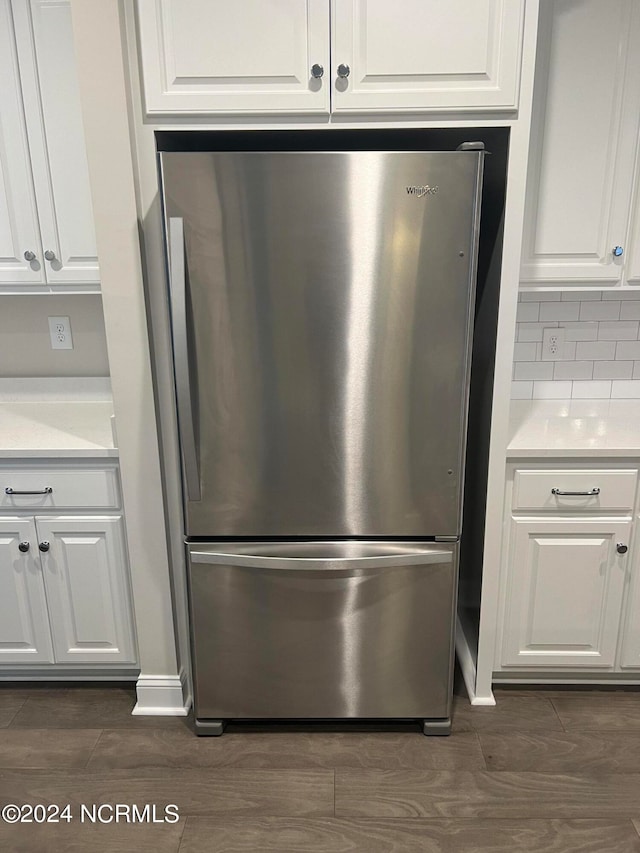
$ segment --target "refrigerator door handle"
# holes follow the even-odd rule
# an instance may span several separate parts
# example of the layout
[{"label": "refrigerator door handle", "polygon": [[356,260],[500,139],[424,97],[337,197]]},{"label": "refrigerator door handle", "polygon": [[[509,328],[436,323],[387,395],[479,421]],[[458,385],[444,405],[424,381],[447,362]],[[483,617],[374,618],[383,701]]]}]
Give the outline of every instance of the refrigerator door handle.
[{"label": "refrigerator door handle", "polygon": [[190,549],[190,558],[192,563],[209,564],[219,564],[264,569],[300,571],[348,571],[357,569],[392,568],[410,565],[441,564],[454,561],[454,550],[435,550],[415,551],[414,553],[400,552],[396,554],[336,558],[332,557],[322,558],[267,556],[225,552],[201,551]]},{"label": "refrigerator door handle", "polygon": [[184,225],[182,217],[170,217],[168,224],[169,262],[169,277],[174,357],[178,419],[185,485],[188,501],[199,501],[201,496],[199,468],[196,445],[189,366],[187,318],[186,265],[184,238]]}]

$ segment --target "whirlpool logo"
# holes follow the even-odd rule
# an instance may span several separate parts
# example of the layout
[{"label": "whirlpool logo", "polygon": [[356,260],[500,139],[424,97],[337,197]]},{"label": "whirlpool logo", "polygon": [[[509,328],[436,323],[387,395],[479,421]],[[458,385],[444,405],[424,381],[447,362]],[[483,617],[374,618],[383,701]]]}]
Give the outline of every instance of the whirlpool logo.
[{"label": "whirlpool logo", "polygon": [[427,185],[421,186],[407,186],[406,188],[407,194],[415,196],[417,198],[421,198],[428,195],[434,195],[438,193],[439,189],[438,185],[433,186]]}]

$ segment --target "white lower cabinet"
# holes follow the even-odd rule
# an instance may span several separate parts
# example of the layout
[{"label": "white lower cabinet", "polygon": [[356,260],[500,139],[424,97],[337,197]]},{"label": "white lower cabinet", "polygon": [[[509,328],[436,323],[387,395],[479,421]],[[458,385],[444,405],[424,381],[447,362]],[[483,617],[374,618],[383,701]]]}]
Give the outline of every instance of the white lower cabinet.
[{"label": "white lower cabinet", "polygon": [[[129,667],[137,662],[123,517],[117,512],[100,513],[100,505],[119,505],[116,467],[78,466],[75,479],[72,468],[47,467],[40,464],[35,468],[4,466],[0,474],[4,492],[10,489],[13,514],[0,517],[0,666],[52,665],[69,670],[77,665],[100,672],[100,666]],[[60,515],[54,510],[56,503],[75,507],[75,511]],[[103,485],[110,484],[105,495]]]},{"label": "white lower cabinet", "polygon": [[639,502],[638,487],[640,470],[635,459],[570,459],[551,465],[535,461],[510,463],[507,467],[507,484],[499,626],[495,655],[495,679],[557,681],[629,680],[634,675],[629,669],[640,669],[640,614],[640,572]]},{"label": "white lower cabinet", "polygon": [[9,664],[54,663],[53,650],[42,571],[37,546],[37,535],[33,518],[0,518],[0,665]]},{"label": "white lower cabinet", "polygon": [[628,557],[618,553],[617,546],[628,546],[631,521],[592,519],[512,519],[509,574],[501,664],[506,667],[613,667],[615,660]]},{"label": "white lower cabinet", "polygon": [[133,663],[135,659],[126,571],[126,562],[121,517],[88,517],[36,518],[39,548],[49,546],[40,555],[50,617],[56,663]]}]

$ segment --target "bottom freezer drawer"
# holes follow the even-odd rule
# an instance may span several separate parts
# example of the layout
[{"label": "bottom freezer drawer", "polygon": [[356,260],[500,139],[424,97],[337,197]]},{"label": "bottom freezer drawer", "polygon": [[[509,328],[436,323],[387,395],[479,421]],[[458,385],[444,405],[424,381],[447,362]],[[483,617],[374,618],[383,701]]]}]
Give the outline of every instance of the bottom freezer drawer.
[{"label": "bottom freezer drawer", "polygon": [[331,718],[386,718],[447,717],[450,712],[457,563],[457,546],[431,543],[381,543],[345,542],[337,543],[189,545],[190,598],[196,718],[200,719]]}]

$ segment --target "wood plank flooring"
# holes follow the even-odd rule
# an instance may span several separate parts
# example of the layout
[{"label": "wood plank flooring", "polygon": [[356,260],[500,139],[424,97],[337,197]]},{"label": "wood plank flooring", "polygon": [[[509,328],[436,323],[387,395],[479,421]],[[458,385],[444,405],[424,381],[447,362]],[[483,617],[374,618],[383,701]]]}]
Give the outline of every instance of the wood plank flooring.
[{"label": "wood plank flooring", "polygon": [[[0,824],[0,850],[10,853],[84,853],[89,850],[101,853],[210,853],[264,851],[315,853],[516,853],[640,853],[640,690],[498,690],[496,708],[472,708],[458,690],[454,705],[454,734],[449,738],[425,738],[412,727],[389,727],[384,731],[359,730],[325,731],[282,726],[275,730],[236,730],[218,739],[196,739],[189,719],[130,716],[135,699],[133,690],[122,686],[34,687],[0,685],[0,804],[71,805],[74,822],[53,824]],[[178,823],[127,823],[125,811],[120,820],[104,824],[79,821],[80,805],[155,805],[158,818],[168,803],[178,805]]]}]

